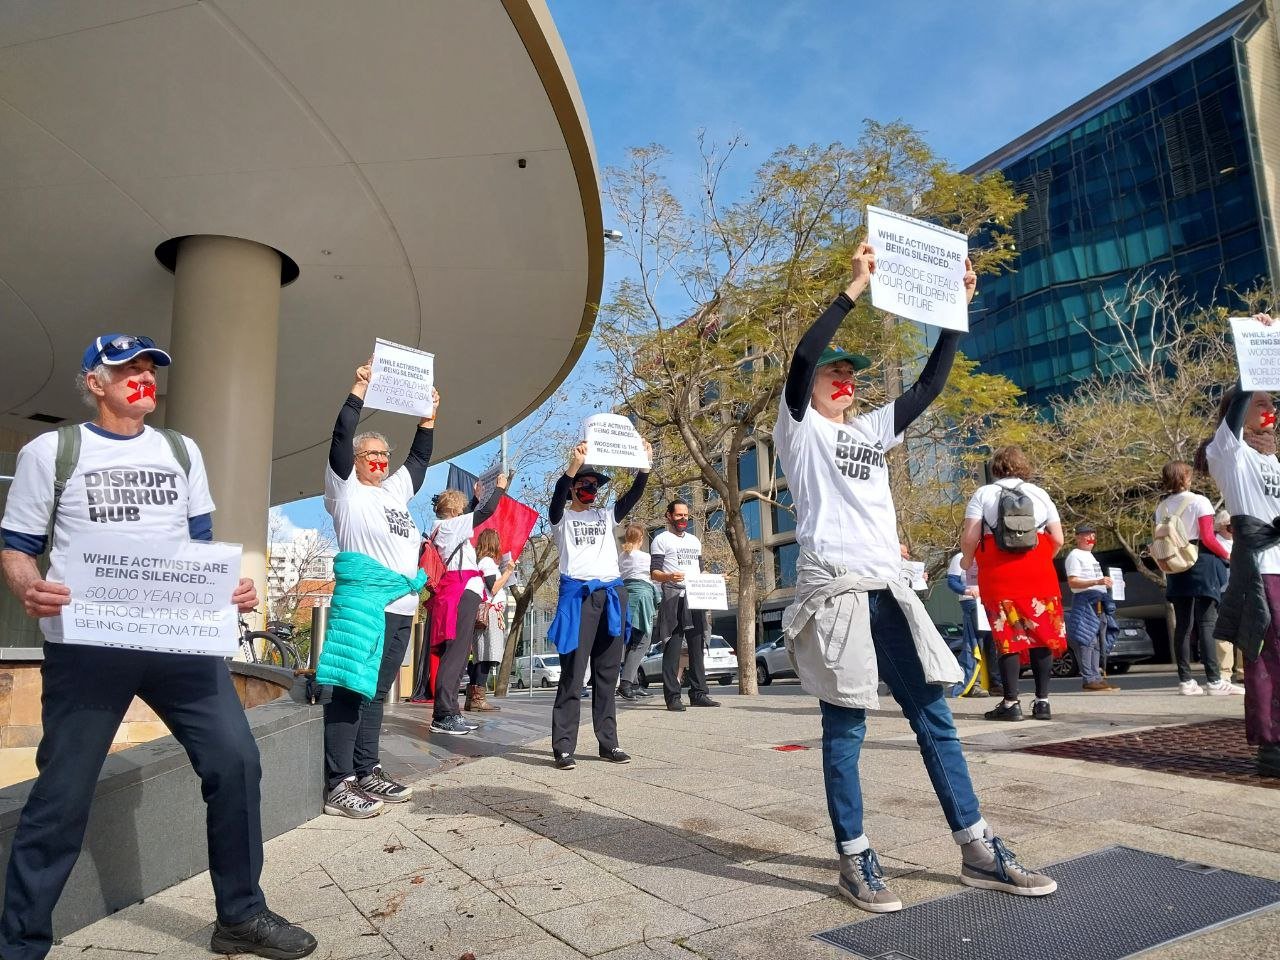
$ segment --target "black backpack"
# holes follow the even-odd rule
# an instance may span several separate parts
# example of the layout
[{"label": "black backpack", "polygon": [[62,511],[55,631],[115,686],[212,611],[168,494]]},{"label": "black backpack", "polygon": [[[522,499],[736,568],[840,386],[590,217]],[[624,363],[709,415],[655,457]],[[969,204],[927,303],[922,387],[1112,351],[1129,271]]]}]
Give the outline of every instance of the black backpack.
[{"label": "black backpack", "polygon": [[1022,491],[1022,484],[1012,487],[1002,486],[998,503],[996,524],[993,533],[996,544],[1000,549],[1010,552],[1024,552],[1038,545],[1038,526],[1035,519],[1035,506],[1032,497]]}]

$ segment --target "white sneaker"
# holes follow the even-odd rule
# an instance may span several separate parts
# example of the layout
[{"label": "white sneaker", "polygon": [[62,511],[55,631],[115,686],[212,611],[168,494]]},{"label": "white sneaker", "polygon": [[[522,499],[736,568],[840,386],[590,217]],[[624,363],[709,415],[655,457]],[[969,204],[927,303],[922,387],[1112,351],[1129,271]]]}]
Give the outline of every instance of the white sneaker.
[{"label": "white sneaker", "polygon": [[1204,691],[1194,678],[1184,682],[1180,682],[1179,686],[1181,695],[1193,696],[1203,695]]},{"label": "white sneaker", "polygon": [[1239,685],[1233,684],[1224,678],[1219,680],[1207,683],[1205,688],[1210,695],[1226,696],[1233,695],[1244,695],[1245,691],[1244,687]]}]

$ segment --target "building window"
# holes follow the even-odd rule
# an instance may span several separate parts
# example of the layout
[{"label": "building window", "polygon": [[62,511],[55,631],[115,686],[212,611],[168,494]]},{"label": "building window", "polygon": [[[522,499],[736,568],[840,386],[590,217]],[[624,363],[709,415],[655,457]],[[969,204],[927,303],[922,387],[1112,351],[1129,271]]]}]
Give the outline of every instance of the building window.
[{"label": "building window", "polygon": [[723,530],[724,526],[724,512],[720,509],[716,509],[706,513],[706,527],[707,531],[716,531]]},{"label": "building window", "polygon": [[758,487],[759,482],[758,456],[756,447],[752,446],[740,454],[738,461],[738,479],[739,489],[746,490]]},{"label": "building window", "polygon": [[762,538],[761,515],[761,505],[759,500],[753,499],[742,504],[741,514],[748,538],[758,542]]},{"label": "building window", "polygon": [[790,588],[796,586],[796,567],[799,551],[799,545],[793,542],[778,547],[773,551],[775,587],[780,588]]},{"label": "building window", "polygon": [[796,530],[796,526],[794,512],[784,508],[791,506],[793,502],[789,489],[781,489],[776,492],[775,499],[784,506],[771,505],[771,516],[772,530],[775,535]]}]

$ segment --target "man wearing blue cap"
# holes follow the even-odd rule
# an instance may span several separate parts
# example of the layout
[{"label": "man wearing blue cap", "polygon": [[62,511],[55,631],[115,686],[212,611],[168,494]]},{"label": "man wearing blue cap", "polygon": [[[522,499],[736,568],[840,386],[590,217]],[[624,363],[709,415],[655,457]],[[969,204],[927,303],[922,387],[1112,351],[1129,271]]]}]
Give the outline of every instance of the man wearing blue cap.
[{"label": "man wearing blue cap", "polygon": [[[98,775],[115,734],[134,696],[142,698],[161,718],[192,759],[207,807],[209,866],[218,914],[210,946],[215,953],[252,953],[281,960],[296,960],[314,951],[316,939],[267,909],[259,883],[263,857],[259,790],[259,752],[222,658],[63,643],[60,613],[72,598],[60,579],[70,543],[84,534],[116,531],[157,541],[212,540],[212,501],[200,451],[193,441],[175,432],[145,427],[144,418],[156,409],[156,370],[172,361],[150,338],[110,334],[96,338],[85,352],[78,384],[85,401],[97,411],[93,421],[39,436],[21,449],[0,532],[0,558],[7,583],[45,635],[42,702],[43,733],[37,754],[38,775],[13,837],[0,925],[0,956],[5,960],[41,960],[53,944],[52,913],[81,848]],[[258,603],[253,581],[243,578],[230,600],[242,613]],[[35,559],[49,546],[49,573],[42,578]]]}]

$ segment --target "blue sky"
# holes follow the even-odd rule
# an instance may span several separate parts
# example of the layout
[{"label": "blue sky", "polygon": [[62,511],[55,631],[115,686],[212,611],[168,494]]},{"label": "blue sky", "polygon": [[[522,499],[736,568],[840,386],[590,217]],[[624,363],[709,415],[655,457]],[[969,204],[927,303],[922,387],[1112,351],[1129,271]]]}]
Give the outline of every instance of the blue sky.
[{"label": "blue sky", "polygon": [[[992,0],[964,5],[906,0],[881,6],[833,0],[548,0],[586,104],[600,170],[625,163],[628,147],[660,142],[673,152],[668,170],[676,184],[696,170],[698,131],[719,143],[741,133],[747,144],[737,162],[744,176],[778,146],[856,139],[863,119],[904,120],[922,131],[935,151],[958,167],[966,167],[1230,8],[1225,0]],[[326,519],[317,498],[283,507],[288,520],[300,527],[324,526]],[[458,460],[476,472],[493,459],[496,442]],[[607,261],[605,294],[622,275],[626,263],[616,255]],[[423,494],[427,497],[444,486],[443,464],[431,470]],[[588,350],[570,379],[590,376],[595,352]]]}]

